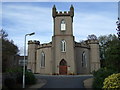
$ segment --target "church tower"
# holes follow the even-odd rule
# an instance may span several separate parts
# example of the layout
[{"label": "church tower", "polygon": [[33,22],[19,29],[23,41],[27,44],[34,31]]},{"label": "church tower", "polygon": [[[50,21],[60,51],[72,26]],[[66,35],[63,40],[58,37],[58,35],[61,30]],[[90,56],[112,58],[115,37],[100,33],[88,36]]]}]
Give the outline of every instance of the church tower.
[{"label": "church tower", "polygon": [[75,61],[74,48],[74,43],[73,28],[73,20],[74,12],[74,8],[71,4],[70,11],[58,12],[55,6],[55,4],[52,9],[52,13],[54,25],[53,29],[54,29],[52,40],[53,44],[52,42],[52,51],[53,63],[52,67],[53,73],[63,74],[76,73]]}]

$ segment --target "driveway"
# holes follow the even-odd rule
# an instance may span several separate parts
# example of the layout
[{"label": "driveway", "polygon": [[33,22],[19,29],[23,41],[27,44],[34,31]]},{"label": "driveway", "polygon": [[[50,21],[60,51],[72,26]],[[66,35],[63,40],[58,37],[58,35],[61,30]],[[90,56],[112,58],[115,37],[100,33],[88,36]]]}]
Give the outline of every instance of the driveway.
[{"label": "driveway", "polygon": [[93,77],[92,75],[55,75],[57,76],[53,75],[55,76],[49,75],[37,75],[35,76],[42,79],[46,79],[47,80],[47,84],[42,87],[43,88],[84,88],[83,81],[86,79]]}]

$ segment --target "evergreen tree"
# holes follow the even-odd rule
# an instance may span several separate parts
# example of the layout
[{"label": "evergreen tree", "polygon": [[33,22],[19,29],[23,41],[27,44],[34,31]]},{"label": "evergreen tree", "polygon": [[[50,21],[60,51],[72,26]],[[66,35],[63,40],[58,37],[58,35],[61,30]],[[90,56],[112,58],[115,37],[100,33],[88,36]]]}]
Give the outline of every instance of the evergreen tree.
[{"label": "evergreen tree", "polygon": [[103,62],[102,66],[112,69],[113,69],[118,72],[120,72],[119,69],[120,71],[120,64],[119,66],[120,62],[120,41],[117,37],[116,35],[111,35],[111,34],[107,36],[103,35],[105,36],[101,36],[97,39],[99,39],[100,47],[101,59]]},{"label": "evergreen tree", "polygon": [[9,41],[7,37],[8,35],[5,30],[1,29],[3,30],[0,30],[0,33],[2,41],[2,68],[4,72],[7,68],[7,65],[9,61],[11,56],[16,56],[17,55],[19,51],[17,46],[15,45],[14,44],[12,40],[10,42],[10,39]]}]

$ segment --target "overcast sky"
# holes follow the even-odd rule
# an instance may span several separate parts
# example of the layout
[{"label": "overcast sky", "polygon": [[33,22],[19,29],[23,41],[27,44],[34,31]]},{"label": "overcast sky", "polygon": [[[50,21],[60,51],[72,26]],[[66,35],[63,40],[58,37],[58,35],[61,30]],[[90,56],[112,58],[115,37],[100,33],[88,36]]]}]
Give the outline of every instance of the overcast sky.
[{"label": "overcast sky", "polygon": [[35,35],[33,36],[29,36],[28,35],[27,40],[39,40],[41,44],[42,43],[47,43],[51,41],[52,39],[53,31],[53,27],[52,8],[54,4],[55,4],[58,11],[69,11],[69,9],[71,5],[71,3],[74,7],[75,12],[74,13],[73,30],[75,38],[75,41],[86,40],[87,36],[91,34],[94,34],[98,36],[102,35],[115,34],[118,32],[115,30],[116,26],[116,22],[118,15],[118,7],[117,2],[76,2],[78,3],[72,2],[28,2],[15,2],[17,3],[11,2],[3,2],[2,5],[2,10],[0,10],[0,14],[2,14],[2,26],[0,26],[1,27],[9,34],[8,38],[11,40],[13,40],[15,44],[19,47],[21,56],[23,54],[24,36],[24,35],[28,33],[35,32]]}]

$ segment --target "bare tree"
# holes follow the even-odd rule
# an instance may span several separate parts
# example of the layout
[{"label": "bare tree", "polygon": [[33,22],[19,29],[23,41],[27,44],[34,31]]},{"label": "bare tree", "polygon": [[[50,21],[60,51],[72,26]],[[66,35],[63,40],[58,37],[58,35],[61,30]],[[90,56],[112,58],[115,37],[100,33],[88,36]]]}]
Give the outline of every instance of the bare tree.
[{"label": "bare tree", "polygon": [[5,38],[9,35],[4,31],[6,30],[1,29],[0,32],[0,38],[5,39],[7,39]]}]

